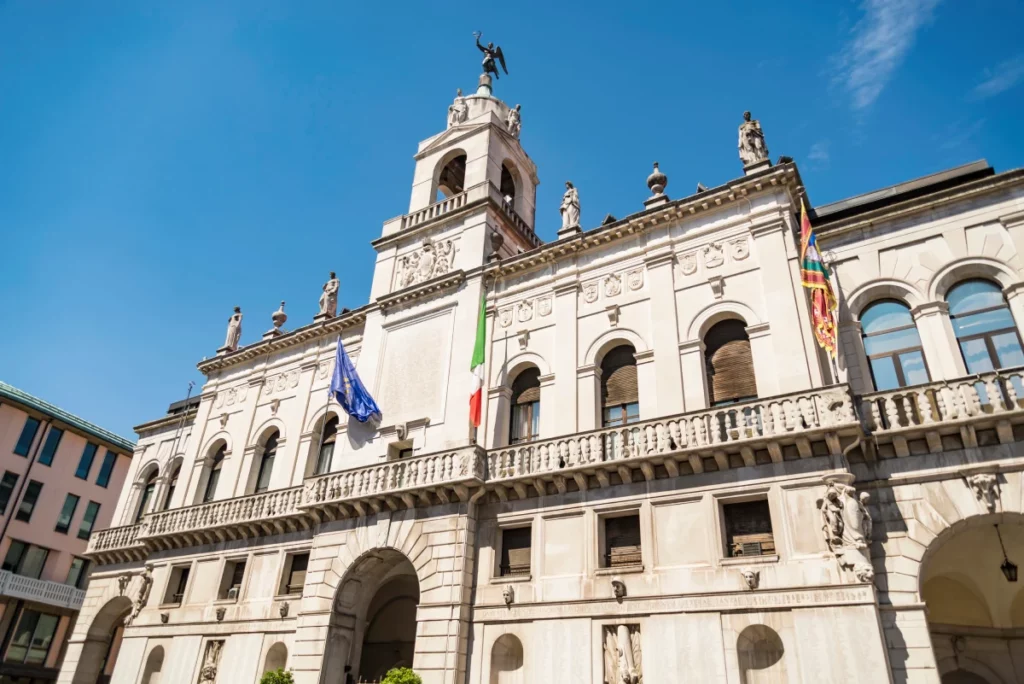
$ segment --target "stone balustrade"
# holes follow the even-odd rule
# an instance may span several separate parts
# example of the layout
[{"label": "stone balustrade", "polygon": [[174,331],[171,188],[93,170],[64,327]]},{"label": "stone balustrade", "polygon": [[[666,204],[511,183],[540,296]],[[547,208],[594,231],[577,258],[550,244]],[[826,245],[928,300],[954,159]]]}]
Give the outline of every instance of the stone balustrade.
[{"label": "stone balustrade", "polygon": [[401,229],[406,230],[462,208],[470,202],[483,196],[484,192],[483,183],[470,189],[446,198],[417,211],[403,216],[401,220]]},{"label": "stone balustrade", "polygon": [[1013,424],[1024,422],[1024,369],[1010,369],[865,395],[862,399],[862,413],[866,427],[881,445],[892,445],[888,449],[882,448],[879,453],[884,457],[888,455],[905,456],[915,451],[936,453],[944,450],[975,446],[982,445],[992,440],[1002,443],[1013,442]]},{"label": "stone balustrade", "polygon": [[116,527],[93,531],[89,539],[86,553],[99,562],[107,563],[137,560],[144,556],[145,547],[139,537],[145,523],[139,523],[131,525]]},{"label": "stone balustrade", "polygon": [[146,529],[140,536],[144,541],[170,547],[199,543],[206,543],[266,534],[281,533],[309,527],[298,508],[302,498],[302,487],[292,487],[287,489],[275,490],[247,496],[163,511],[145,516]]},{"label": "stone balustrade", "polygon": [[86,592],[70,585],[18,575],[7,571],[0,571],[0,595],[73,610],[80,610]]},{"label": "stone balustrade", "polygon": [[[740,465],[756,465],[756,451],[765,450],[772,462],[782,462],[784,446],[795,445],[801,458],[813,455],[810,439],[817,431],[827,443],[832,454],[839,451],[838,429],[856,430],[857,424],[851,397],[843,386],[767,398],[637,423],[491,450],[488,459],[489,482],[565,473],[578,469],[598,472],[598,483],[608,483],[607,471],[617,471],[623,480],[632,478],[628,467],[622,467],[626,461],[652,459],[665,466],[670,477],[680,473],[681,458],[693,473],[705,472],[705,458],[710,457],[719,471],[730,468],[735,461],[729,456],[739,453]],[[649,480],[654,471],[639,465]],[[586,487],[586,479],[574,476],[580,487]],[[535,485],[538,490],[546,490],[543,480]]]}]

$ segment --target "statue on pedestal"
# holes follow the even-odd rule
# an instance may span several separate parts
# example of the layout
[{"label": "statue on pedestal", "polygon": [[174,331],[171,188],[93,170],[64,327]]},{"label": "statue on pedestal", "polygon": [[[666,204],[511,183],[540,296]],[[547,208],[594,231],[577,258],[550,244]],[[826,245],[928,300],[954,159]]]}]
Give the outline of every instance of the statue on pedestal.
[{"label": "statue on pedestal", "polygon": [[759,121],[751,119],[751,112],[747,111],[743,115],[744,121],[739,127],[739,139],[738,143],[739,155],[745,167],[768,159],[768,150]]},{"label": "statue on pedestal", "polygon": [[465,122],[468,117],[468,106],[462,93],[461,89],[457,89],[457,93],[453,103],[449,106],[448,113],[448,128]]},{"label": "statue on pedestal", "polygon": [[578,192],[571,181],[565,181],[566,188],[560,208],[560,212],[562,217],[562,230],[566,230],[580,227],[580,202]]},{"label": "statue on pedestal", "polygon": [[521,105],[517,104],[514,109],[510,109],[506,121],[506,126],[509,133],[514,137],[518,139],[521,131]]},{"label": "statue on pedestal", "polygon": [[499,72],[497,68],[495,60],[499,62],[506,75],[508,74],[506,63],[500,46],[495,46],[490,41],[485,47],[480,43],[481,32],[477,31],[473,33],[476,39],[476,44],[479,50],[485,54],[482,63],[484,75],[494,73],[495,78],[500,78]]},{"label": "statue on pedestal", "polygon": [[223,348],[228,351],[234,351],[238,349],[242,330],[241,321],[242,323],[242,315],[240,307],[235,306],[233,315],[229,318],[225,343]]},{"label": "statue on pedestal", "polygon": [[339,282],[334,271],[332,271],[327,282],[323,286],[323,292],[319,300],[319,309],[318,316],[333,318],[337,313]]}]

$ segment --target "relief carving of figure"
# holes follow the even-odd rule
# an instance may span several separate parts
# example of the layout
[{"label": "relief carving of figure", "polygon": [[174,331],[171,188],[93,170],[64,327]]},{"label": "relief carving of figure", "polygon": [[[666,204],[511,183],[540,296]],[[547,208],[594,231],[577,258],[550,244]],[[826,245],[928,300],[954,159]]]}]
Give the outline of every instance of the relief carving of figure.
[{"label": "relief carving of figure", "polygon": [[224,643],[224,640],[212,640],[207,642],[202,666],[198,682],[200,684],[213,684],[216,680],[219,663]]},{"label": "relief carving of figure", "polygon": [[506,121],[506,126],[509,133],[514,137],[519,138],[521,130],[521,105],[517,104],[514,109],[510,109]]},{"label": "relief carving of figure", "polygon": [[818,500],[818,507],[822,516],[822,527],[829,547],[839,561],[841,567],[852,570],[859,581],[870,582],[875,575],[871,564],[869,548],[873,531],[873,522],[866,505],[871,497],[865,492],[858,495],[855,488],[844,478],[833,476],[828,479],[824,496]]},{"label": "relief carving of figure", "polygon": [[580,228],[580,203],[578,191],[570,181],[565,181],[566,190],[560,207],[560,211],[562,218],[562,230],[576,228]]},{"label": "relief carving of figure", "polygon": [[621,293],[621,278],[619,275],[613,274],[606,277],[604,290],[607,297],[614,297]]},{"label": "relief carving of figure", "polygon": [[461,89],[457,89],[457,93],[453,103],[449,106],[448,113],[448,128],[465,122],[468,117],[468,106],[462,93]]},{"label": "relief carving of figure", "polygon": [[723,264],[725,259],[723,246],[719,243],[714,243],[714,242],[704,247],[705,265],[708,268],[714,268]]},{"label": "relief carving of figure", "polygon": [[739,155],[743,164],[747,166],[767,159],[769,154],[762,129],[758,120],[752,120],[750,111],[746,111],[743,115],[744,121],[739,127],[739,140],[738,145]]},{"label": "relief carving of figure", "polygon": [[597,282],[592,282],[584,285],[582,290],[583,294],[583,298],[586,303],[592,303],[598,300],[599,292]]},{"label": "relief carving of figure", "polygon": [[642,684],[642,655],[640,645],[640,631],[638,625],[620,625],[604,627],[604,684]]},{"label": "relief carving of figure", "polygon": [[398,284],[402,287],[407,287],[448,273],[452,267],[454,255],[454,243],[450,239],[437,244],[428,238],[419,250],[400,258]]},{"label": "relief carving of figure", "polygon": [[337,311],[339,284],[336,274],[332,271],[327,282],[323,286],[323,292],[319,300],[319,315],[330,317],[336,316]]},{"label": "relief carving of figure", "polygon": [[141,582],[138,593],[134,602],[131,613],[124,619],[125,626],[129,626],[138,617],[148,600],[153,581],[152,572],[154,565],[151,563],[146,563],[140,577]]},{"label": "relief carving of figure", "polygon": [[233,315],[229,318],[224,348],[229,351],[234,351],[238,349],[242,331],[242,315],[240,307],[235,306]]},{"label": "relief carving of figure", "polygon": [[505,586],[502,592],[504,603],[505,601],[506,606],[511,606],[515,598],[515,594],[513,586],[510,584]]}]

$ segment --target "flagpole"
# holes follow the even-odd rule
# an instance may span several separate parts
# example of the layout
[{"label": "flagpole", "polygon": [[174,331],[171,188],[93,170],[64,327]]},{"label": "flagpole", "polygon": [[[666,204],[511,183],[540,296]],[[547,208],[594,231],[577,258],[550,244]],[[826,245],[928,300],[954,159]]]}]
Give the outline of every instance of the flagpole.
[{"label": "flagpole", "polygon": [[838,351],[840,344],[839,313],[840,289],[840,283],[838,273],[836,266],[836,255],[830,250],[822,254],[822,258],[830,273],[834,278],[835,282],[836,308],[833,318],[833,322],[835,329],[836,353],[830,355],[831,362],[834,374],[834,379],[837,384],[840,382],[840,377],[837,362]]}]

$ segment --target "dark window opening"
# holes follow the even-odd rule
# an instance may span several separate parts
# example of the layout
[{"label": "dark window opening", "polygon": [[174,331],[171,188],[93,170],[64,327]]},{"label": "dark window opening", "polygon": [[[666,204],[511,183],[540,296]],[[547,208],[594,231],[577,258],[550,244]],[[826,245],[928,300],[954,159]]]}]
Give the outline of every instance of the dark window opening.
[{"label": "dark window opening", "polygon": [[15,454],[21,456],[28,456],[40,424],[39,420],[29,416],[26,420],[21,433],[14,449]]},{"label": "dark window opening", "polygon": [[309,558],[309,553],[299,553],[290,556],[282,594],[293,595],[301,595],[304,587]]},{"label": "dark window opening", "polygon": [[757,391],[750,345],[744,322],[736,319],[731,319],[717,323],[709,329],[704,338],[705,350],[705,359],[710,405],[715,406],[725,405],[752,399],[757,397]]},{"label": "dark window opening", "polygon": [[526,576],[530,574],[531,564],[531,542],[532,532],[530,527],[505,529],[501,530],[501,554],[499,564],[499,576]]},{"label": "dark window opening", "polygon": [[40,482],[30,480],[28,484],[20,505],[15,516],[16,520],[25,522],[29,522],[31,518],[40,493],[43,486]]},{"label": "dark window opening", "polygon": [[98,476],[95,483],[101,487],[106,488],[109,484],[113,469],[116,462],[117,453],[107,450]]},{"label": "dark window opening", "polygon": [[92,443],[87,443],[81,457],[75,473],[75,477],[80,479],[87,480],[89,472],[93,463],[98,447],[98,446]]},{"label": "dark window opening", "polygon": [[539,369],[532,368],[521,371],[512,384],[510,436],[509,440],[511,444],[533,441],[539,437],[540,403],[540,374]]},{"label": "dark window opening", "polygon": [[0,481],[0,515],[6,514],[6,510],[15,487],[19,479],[19,475],[10,471],[6,471]]},{"label": "dark window opening", "polygon": [[465,190],[465,178],[467,157],[463,154],[456,157],[447,163],[440,173],[435,201],[441,201],[454,195],[461,193]]},{"label": "dark window opening", "polygon": [[639,422],[639,405],[635,349],[630,345],[623,345],[609,351],[601,361],[602,424],[605,428]]},{"label": "dark window opening", "polygon": [[723,504],[722,509],[725,526],[727,552],[730,557],[739,557],[769,555],[775,555],[776,549],[772,529],[772,525],[769,505],[766,498],[742,503]]},{"label": "dark window opening", "polygon": [[63,430],[52,426],[47,434],[45,443],[37,461],[42,465],[51,466],[56,452],[58,448],[63,435]]},{"label": "dark window opening", "polygon": [[79,539],[87,540],[90,536],[94,526],[100,508],[100,504],[91,500],[86,509],[77,535]]},{"label": "dark window opening", "polygon": [[325,423],[322,441],[319,451],[315,468],[314,475],[321,475],[329,472],[337,438],[339,420],[337,416],[333,416]]},{"label": "dark window opening", "polygon": [[80,499],[77,495],[69,493],[66,498],[57,520],[55,531],[59,533],[66,534],[70,527],[72,519]]},{"label": "dark window opening", "polygon": [[226,453],[226,445],[221,445],[215,454],[208,475],[202,502],[206,503],[214,500],[219,479],[222,467],[222,463]]},{"label": "dark window opening", "polygon": [[278,445],[278,432],[274,431],[265,442],[256,481],[255,492],[259,493],[267,491],[269,487]]},{"label": "dark window opening", "polygon": [[616,567],[637,566],[642,564],[641,545],[640,519],[638,514],[629,515],[604,519],[604,542],[603,567],[612,568]]}]

